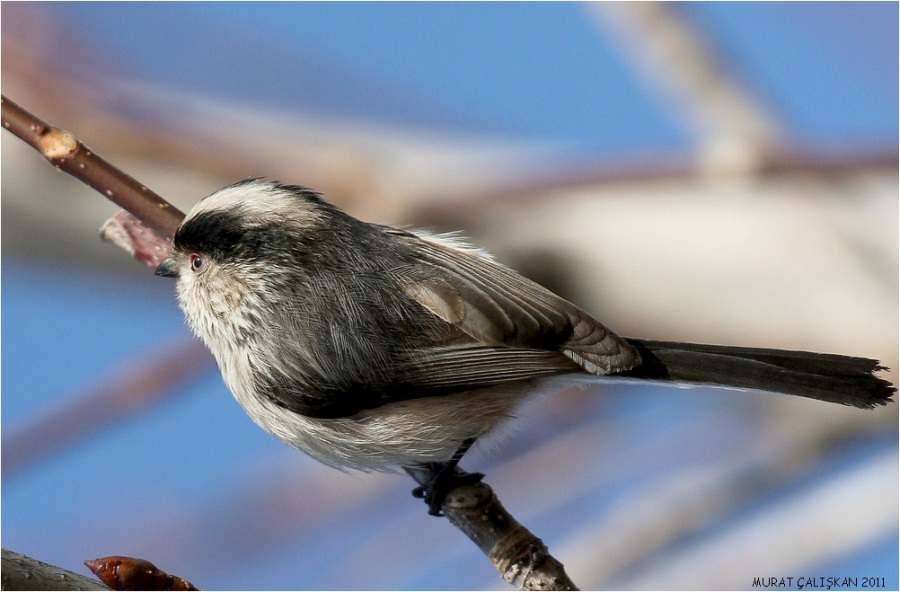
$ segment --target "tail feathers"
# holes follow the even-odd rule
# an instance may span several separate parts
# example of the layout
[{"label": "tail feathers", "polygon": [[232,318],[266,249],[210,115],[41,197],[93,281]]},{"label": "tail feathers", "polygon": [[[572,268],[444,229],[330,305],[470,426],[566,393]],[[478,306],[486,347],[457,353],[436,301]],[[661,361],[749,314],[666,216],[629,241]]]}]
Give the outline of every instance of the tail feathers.
[{"label": "tail feathers", "polygon": [[642,358],[642,365],[623,374],[637,378],[789,394],[868,409],[887,404],[897,390],[890,382],[875,375],[877,371],[886,369],[873,359],[798,351],[654,341],[627,338],[628,342],[638,350]]}]

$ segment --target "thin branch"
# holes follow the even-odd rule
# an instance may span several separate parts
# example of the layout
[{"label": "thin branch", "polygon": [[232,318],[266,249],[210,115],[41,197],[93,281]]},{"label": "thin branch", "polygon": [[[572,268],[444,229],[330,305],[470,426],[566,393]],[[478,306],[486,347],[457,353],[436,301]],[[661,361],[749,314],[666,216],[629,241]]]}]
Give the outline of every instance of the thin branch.
[{"label": "thin branch", "polygon": [[164,572],[148,561],[124,556],[113,556],[84,561],[85,565],[102,581],[95,580],[60,567],[42,562],[4,548],[2,552],[2,590],[79,590],[149,590],[172,591],[194,591],[199,590],[185,579]]},{"label": "thin branch", "polygon": [[77,573],[69,571],[59,567],[42,562],[4,548],[2,552],[2,590],[111,590],[106,586],[98,581]]},{"label": "thin branch", "polygon": [[165,237],[171,237],[185,215],[161,197],[93,152],[70,132],[51,126],[3,96],[2,101],[2,126],[29,144],[54,166],[84,182],[121,207],[130,212],[147,226]]},{"label": "thin branch", "polygon": [[[470,538],[486,555],[505,581],[522,590],[578,590],[565,571],[562,563],[550,555],[545,544],[507,512],[491,488],[483,482],[455,487],[445,500],[442,510],[450,522]],[[429,468],[407,468],[406,472],[422,486],[434,476]]]},{"label": "thin branch", "polygon": [[[659,152],[652,154],[620,157],[615,159],[608,157],[530,167],[522,170],[511,180],[503,180],[487,186],[456,191],[440,191],[420,196],[409,217],[423,224],[466,225],[483,214],[484,203],[496,206],[515,204],[522,207],[553,198],[548,196],[560,192],[621,186],[625,184],[670,182],[679,184],[696,181],[705,173],[695,160],[683,154]],[[876,143],[835,146],[782,146],[761,150],[755,174],[769,178],[794,175],[819,177],[828,181],[870,170],[896,173],[899,155],[896,145]]]},{"label": "thin branch", "polygon": [[213,367],[213,360],[209,353],[197,340],[190,339],[169,343],[159,352],[144,353],[122,366],[100,383],[84,393],[68,398],[69,404],[54,407],[47,413],[11,430],[4,430],[2,443],[3,453],[2,476],[7,479],[45,455],[60,451],[79,439],[151,403],[160,401],[178,385]]}]

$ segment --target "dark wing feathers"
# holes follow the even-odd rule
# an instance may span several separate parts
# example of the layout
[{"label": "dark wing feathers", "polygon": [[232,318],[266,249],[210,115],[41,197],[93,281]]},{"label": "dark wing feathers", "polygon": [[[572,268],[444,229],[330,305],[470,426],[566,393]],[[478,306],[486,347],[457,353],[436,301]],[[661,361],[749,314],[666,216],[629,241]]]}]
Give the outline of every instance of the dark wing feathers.
[{"label": "dark wing feathers", "polygon": [[392,372],[390,381],[346,385],[339,389],[319,387],[313,392],[307,389],[298,389],[298,384],[288,377],[277,377],[260,385],[260,391],[273,403],[309,417],[326,418],[350,417],[363,409],[375,408],[390,402],[441,395],[580,370],[578,365],[556,352],[495,347],[449,347],[445,348],[433,348],[420,352],[416,357],[398,361]]},{"label": "dark wing feathers", "polygon": [[425,265],[415,265],[408,273],[407,294],[440,318],[456,326],[476,341],[485,345],[537,349],[560,352],[574,361],[587,371],[596,374],[608,374],[627,370],[640,364],[640,356],[632,346],[574,305],[509,269],[473,253],[460,250],[432,239],[395,230],[396,236],[412,243],[416,254]]},{"label": "dark wing feathers", "polygon": [[436,239],[385,227],[372,226],[384,232],[389,245],[407,263],[386,272],[409,301],[397,305],[397,309],[418,304],[423,309],[410,316],[423,315],[426,323],[411,321],[423,333],[410,341],[407,350],[400,349],[378,364],[388,364],[364,375],[345,374],[344,380],[304,382],[285,376],[273,376],[261,389],[275,403],[304,415],[323,418],[349,417],[363,409],[373,408],[395,401],[441,395],[582,370],[602,375],[624,371],[640,364],[640,356],[632,346],[572,304],[513,271],[465,248],[459,248]]},{"label": "dark wing feathers", "polygon": [[424,389],[453,390],[462,390],[485,387],[513,381],[526,380],[559,373],[576,371],[581,368],[572,361],[556,352],[537,350],[526,350],[496,347],[460,347],[456,348],[432,348],[408,365],[397,368],[400,382],[419,385]]}]

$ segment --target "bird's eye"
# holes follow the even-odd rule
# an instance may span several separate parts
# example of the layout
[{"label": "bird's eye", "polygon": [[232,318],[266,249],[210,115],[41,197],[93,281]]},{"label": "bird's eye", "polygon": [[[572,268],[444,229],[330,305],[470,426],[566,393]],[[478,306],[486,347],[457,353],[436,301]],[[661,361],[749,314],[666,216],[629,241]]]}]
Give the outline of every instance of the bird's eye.
[{"label": "bird's eye", "polygon": [[192,271],[197,272],[201,271],[205,265],[205,261],[203,257],[196,253],[191,253],[189,257],[190,265]]}]

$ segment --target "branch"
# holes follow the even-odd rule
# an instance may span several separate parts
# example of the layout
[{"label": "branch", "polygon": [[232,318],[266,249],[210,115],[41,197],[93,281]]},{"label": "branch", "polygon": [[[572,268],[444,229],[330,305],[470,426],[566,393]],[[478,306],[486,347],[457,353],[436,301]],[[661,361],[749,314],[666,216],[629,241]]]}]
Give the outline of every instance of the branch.
[{"label": "branch", "polygon": [[163,237],[171,238],[185,215],[161,197],[94,153],[70,132],[49,125],[2,95],[2,125],[36,150],[55,167],[77,178],[129,212],[144,224]]},{"label": "branch", "polygon": [[15,429],[5,429],[2,441],[3,455],[2,478],[7,479],[45,455],[62,450],[79,439],[153,402],[160,401],[169,393],[174,394],[176,386],[213,367],[213,359],[199,341],[182,339],[176,342],[170,342],[157,352],[143,353],[122,366],[87,391],[67,397],[68,404],[56,406]]},{"label": "branch", "polygon": [[2,590],[111,590],[106,586],[98,581],[53,565],[47,564],[4,548],[2,554],[2,579],[0,579]]},{"label": "branch", "polygon": [[[507,512],[491,488],[483,482],[455,487],[444,501],[442,510],[450,522],[470,538],[486,555],[505,581],[522,590],[578,590],[565,572],[562,563],[550,555],[545,544]],[[423,468],[406,468],[406,472],[422,486],[432,478],[431,469]]]},{"label": "branch", "polygon": [[[102,228],[102,236],[127,250],[135,257],[152,266],[167,247],[184,214],[144,186],[92,152],[70,133],[47,124],[3,96],[2,101],[2,125],[40,152],[53,165],[83,181],[126,210],[111,218]],[[455,488],[445,503],[443,509],[451,523],[465,533],[487,556],[506,581],[522,589],[537,590],[572,590],[577,589],[563,570],[562,563],[550,556],[544,543],[515,520],[502,506],[489,486],[481,483]],[[421,485],[431,477],[429,469],[407,469],[408,473]]]},{"label": "branch", "polygon": [[2,590],[133,590],[194,591],[199,590],[186,580],[162,571],[149,561],[123,556],[113,556],[84,561],[85,565],[103,581],[98,581],[71,571],[39,561],[4,548],[2,552]]}]

